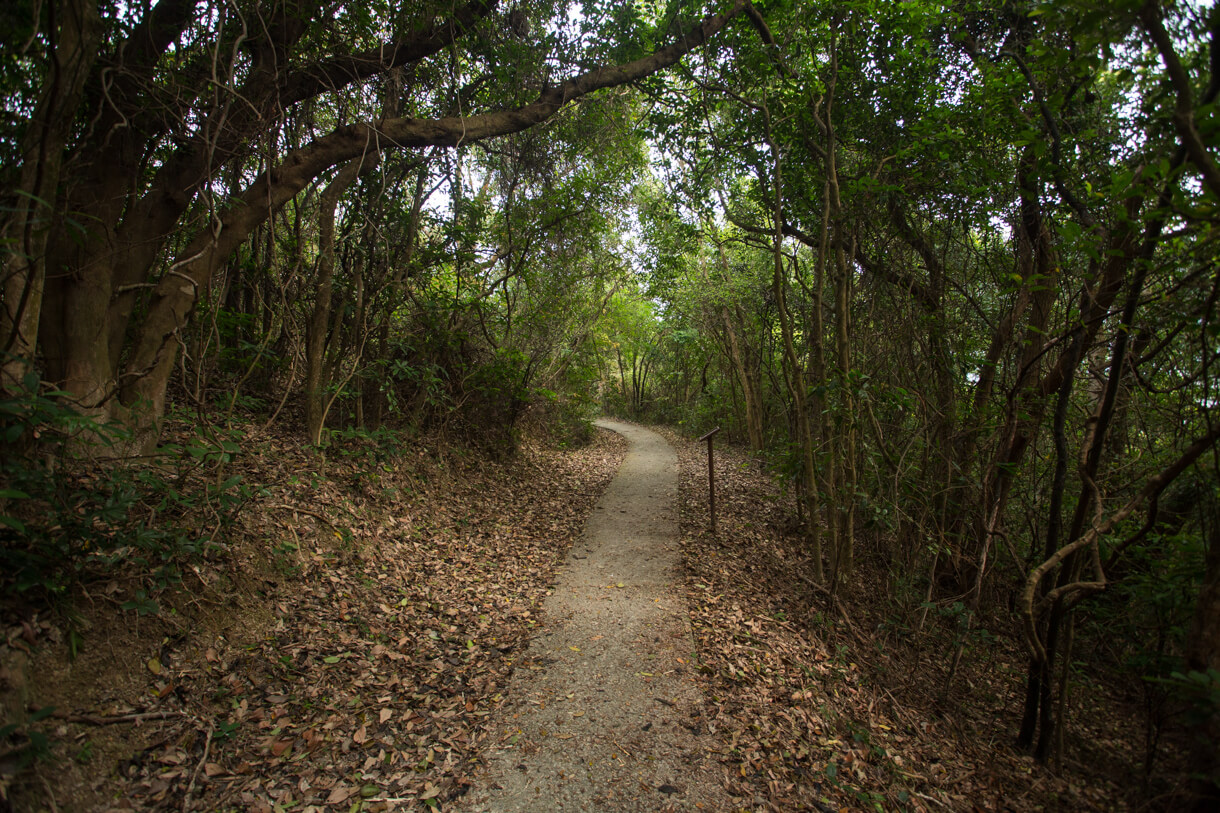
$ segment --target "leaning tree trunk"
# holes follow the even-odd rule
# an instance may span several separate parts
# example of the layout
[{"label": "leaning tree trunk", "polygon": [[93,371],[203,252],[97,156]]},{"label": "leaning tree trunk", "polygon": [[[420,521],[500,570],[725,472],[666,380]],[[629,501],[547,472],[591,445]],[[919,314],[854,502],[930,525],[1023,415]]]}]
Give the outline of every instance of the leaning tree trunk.
[{"label": "leaning tree trunk", "polygon": [[363,166],[369,166],[372,162],[357,158],[343,166],[321,195],[319,206],[319,253],[317,291],[308,329],[306,349],[306,424],[310,443],[316,446],[320,445],[324,419],[324,392],[327,383],[323,374],[328,326],[330,319],[335,263],[335,211],[340,198],[357,178]]},{"label": "leaning tree trunk", "polygon": [[[1067,536],[1067,548],[1079,543],[1088,530],[1090,513],[1101,497],[1097,487],[1102,455],[1108,446],[1107,436],[1120,401],[1120,392],[1131,367],[1129,346],[1154,251],[1159,242],[1165,222],[1164,215],[1155,215],[1138,234],[1135,220],[1145,196],[1136,192],[1124,203],[1128,220],[1106,240],[1108,258],[1094,291],[1085,293],[1080,299],[1080,313],[1088,314],[1088,305],[1109,307],[1129,275],[1126,298],[1112,344],[1109,372],[1103,393],[1085,427],[1079,470],[1081,488]],[[1074,606],[1059,598],[1028,621],[1027,634],[1034,637],[1029,666],[1025,708],[1017,745],[1031,749],[1038,762],[1046,762],[1056,739],[1055,728],[1065,725],[1066,705],[1061,695],[1058,721],[1053,712],[1053,673],[1058,658],[1064,671],[1070,667],[1070,652],[1060,658],[1059,635]],[[1105,316],[1082,317],[1069,346],[1040,387],[1043,392],[1052,380],[1062,391],[1071,391],[1070,377]],[[1086,565],[1085,550],[1065,556],[1056,577],[1056,587],[1049,591],[1039,582],[1039,598],[1066,591],[1079,580]],[[1059,519],[1056,513],[1048,530],[1046,562],[1057,558]],[[1168,185],[1159,192],[1158,203],[1166,206],[1171,189]],[[1055,489],[1062,489],[1062,479],[1056,474]],[[1182,161],[1181,153],[1174,160],[1175,165]],[[1056,437],[1057,448],[1063,439]]]},{"label": "leaning tree trunk", "polygon": [[[1190,672],[1201,676],[1214,687],[1220,676],[1220,512],[1213,509],[1207,519],[1210,526],[1205,572],[1187,642],[1186,665]],[[1189,730],[1193,740],[1188,767],[1192,780],[1188,808],[1198,813],[1220,809],[1220,709],[1200,702],[1200,714]]]},{"label": "leaning tree trunk", "polygon": [[[854,556],[855,497],[858,476],[856,464],[858,444],[855,416],[856,406],[851,375],[850,316],[851,274],[846,264],[842,243],[845,238],[840,231],[840,220],[836,218],[836,243],[835,252],[837,273],[835,283],[835,340],[840,418],[840,435],[836,442],[839,452],[837,524],[838,538],[833,541],[831,590],[833,594],[839,582],[851,578]],[[838,210],[837,180],[833,167],[830,172],[833,207]]]}]

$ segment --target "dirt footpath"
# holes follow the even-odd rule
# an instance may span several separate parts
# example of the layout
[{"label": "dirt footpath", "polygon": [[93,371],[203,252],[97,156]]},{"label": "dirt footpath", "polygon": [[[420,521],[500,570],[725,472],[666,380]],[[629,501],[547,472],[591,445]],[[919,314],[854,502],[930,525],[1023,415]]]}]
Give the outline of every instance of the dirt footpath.
[{"label": "dirt footpath", "polygon": [[671,582],[679,557],[677,543],[677,457],[665,440],[647,429],[602,419],[596,425],[623,434],[632,446],[562,569],[554,591],[545,604],[545,622],[508,688],[508,702],[501,708],[496,745],[462,808],[468,811],[596,811],[725,810],[732,807],[721,786],[714,742],[702,720],[702,696],[694,682],[693,646],[685,603]]}]

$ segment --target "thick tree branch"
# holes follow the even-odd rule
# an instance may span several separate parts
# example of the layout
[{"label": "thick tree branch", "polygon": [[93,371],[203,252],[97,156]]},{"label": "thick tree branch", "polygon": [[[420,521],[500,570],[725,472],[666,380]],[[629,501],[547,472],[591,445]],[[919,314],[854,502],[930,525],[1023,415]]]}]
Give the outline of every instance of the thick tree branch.
[{"label": "thick tree branch", "polygon": [[[1103,537],[1128,518],[1147,501],[1155,501],[1162,491],[1205,452],[1211,449],[1220,439],[1220,424],[1189,446],[1179,458],[1147,481],[1144,487],[1120,509],[1101,522],[1095,524],[1082,536],[1059,549],[1029,574],[1020,597],[1020,606],[1027,643],[1035,659],[1040,662],[1047,656],[1037,634],[1035,598],[1039,584],[1053,569],[1078,550],[1097,545]],[[1070,593],[1092,593],[1104,589],[1107,583],[1103,571],[1095,581],[1070,584],[1056,589],[1054,596],[1062,597]],[[1116,555],[1142,534],[1138,534],[1112,553],[1108,561],[1113,562]],[[1045,599],[1038,607],[1045,607]]]},{"label": "thick tree branch", "polygon": [[746,16],[759,35],[763,42],[768,46],[768,55],[781,76],[787,78],[793,78],[794,74],[783,61],[779,51],[780,47],[761,13],[748,1],[745,6],[745,12]]},{"label": "thick tree branch", "polygon": [[1141,20],[1161,55],[1171,84],[1177,96],[1173,120],[1183,146],[1211,191],[1220,198],[1220,168],[1208,150],[1195,124],[1193,92],[1190,79],[1161,20],[1159,5],[1155,0],[1150,0],[1140,9]]},{"label": "thick tree branch", "polygon": [[1021,54],[1014,48],[1006,52],[1014,60],[1030,87],[1051,139],[1051,163],[1053,182],[1061,197],[1076,213],[1081,223],[1087,228],[1092,228],[1095,223],[1095,219],[1078,197],[1069,189],[1065,176],[1062,158],[1061,136],[1058,124],[1047,102],[1040,86]]},{"label": "thick tree branch", "polygon": [[495,9],[500,0],[473,0],[455,11],[451,18],[436,22],[427,28],[371,49],[352,54],[335,56],[298,70],[286,80],[282,100],[284,104],[292,104],[382,73],[391,69],[419,61],[435,54],[452,43]]},{"label": "thick tree branch", "polygon": [[927,313],[935,313],[940,309],[939,304],[925,285],[914,279],[911,275],[902,273],[886,263],[869,258],[858,245],[853,258],[868,274],[886,282],[909,294],[914,302]]},{"label": "thick tree branch", "polygon": [[[857,243],[852,259],[861,266],[866,273],[893,285],[908,293],[917,304],[926,311],[934,312],[940,308],[926,287],[909,275],[901,273],[888,265],[869,258]],[[815,238],[797,227],[785,222],[782,227],[784,236],[792,237],[816,252],[821,245]],[[729,220],[738,227],[752,234],[767,235],[770,231],[747,223],[729,214]]]}]

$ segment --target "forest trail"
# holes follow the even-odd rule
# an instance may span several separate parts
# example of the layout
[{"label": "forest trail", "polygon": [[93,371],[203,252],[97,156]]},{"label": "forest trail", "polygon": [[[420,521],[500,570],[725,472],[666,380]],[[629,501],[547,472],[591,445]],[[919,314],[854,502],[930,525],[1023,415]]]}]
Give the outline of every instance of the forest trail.
[{"label": "forest trail", "polygon": [[715,745],[702,722],[702,695],[694,682],[693,645],[686,603],[671,580],[679,559],[676,506],[678,474],[676,453],[661,436],[642,427],[603,419],[596,424],[626,436],[631,448],[560,572],[555,588],[545,603],[545,621],[508,688],[508,701],[499,711],[495,744],[463,807],[466,811],[537,811],[720,810],[729,807],[711,750]]}]

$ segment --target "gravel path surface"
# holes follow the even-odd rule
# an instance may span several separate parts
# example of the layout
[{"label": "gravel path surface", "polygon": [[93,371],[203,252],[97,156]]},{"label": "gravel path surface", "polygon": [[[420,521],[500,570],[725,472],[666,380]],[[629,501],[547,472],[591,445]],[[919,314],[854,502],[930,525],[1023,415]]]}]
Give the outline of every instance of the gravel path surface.
[{"label": "gravel path surface", "polygon": [[623,434],[631,443],[629,453],[570,554],[545,605],[545,622],[508,688],[508,702],[500,709],[497,743],[463,808],[468,811],[600,811],[731,810],[719,780],[720,772],[702,716],[703,697],[694,682],[693,647],[685,602],[672,582],[678,560],[676,506],[678,479],[676,454],[661,436],[638,426],[601,419],[597,425]]}]

